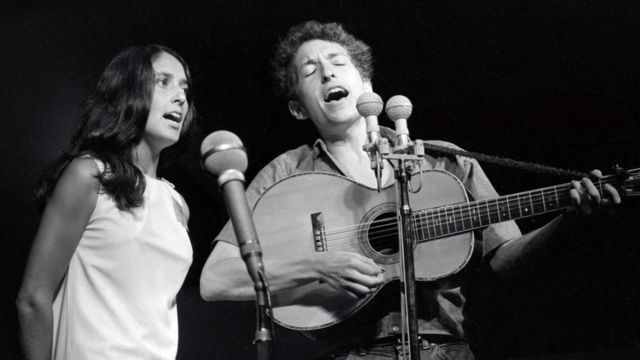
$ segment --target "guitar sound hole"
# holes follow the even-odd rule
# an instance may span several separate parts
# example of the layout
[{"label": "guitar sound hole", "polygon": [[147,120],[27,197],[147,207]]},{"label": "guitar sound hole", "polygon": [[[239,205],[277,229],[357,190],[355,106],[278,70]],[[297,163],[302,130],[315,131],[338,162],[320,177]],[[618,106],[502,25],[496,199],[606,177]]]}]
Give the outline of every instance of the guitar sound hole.
[{"label": "guitar sound hole", "polygon": [[386,212],[375,218],[368,228],[368,237],[371,248],[375,250],[378,253],[384,255],[393,255],[398,253],[398,235],[397,218],[395,212]]}]

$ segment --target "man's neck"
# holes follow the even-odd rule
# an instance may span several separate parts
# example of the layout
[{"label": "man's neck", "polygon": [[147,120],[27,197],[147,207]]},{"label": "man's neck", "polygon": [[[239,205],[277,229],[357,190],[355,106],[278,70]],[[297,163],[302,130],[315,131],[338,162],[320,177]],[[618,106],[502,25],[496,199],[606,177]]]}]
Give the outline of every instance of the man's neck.
[{"label": "man's neck", "polygon": [[346,164],[368,160],[367,154],[364,152],[363,147],[366,141],[366,129],[364,119],[362,119],[351,126],[335,135],[322,136],[327,148],[328,152],[337,159]]},{"label": "man's neck", "polygon": [[[341,167],[348,171],[350,176],[356,181],[372,188],[376,188],[377,184],[375,173],[371,168],[371,163],[367,153],[362,149],[367,140],[366,124],[363,118],[363,120],[356,123],[338,136],[332,137],[323,137],[328,152],[340,163]],[[383,184],[387,183],[391,176],[389,165],[384,168],[382,180]]]}]

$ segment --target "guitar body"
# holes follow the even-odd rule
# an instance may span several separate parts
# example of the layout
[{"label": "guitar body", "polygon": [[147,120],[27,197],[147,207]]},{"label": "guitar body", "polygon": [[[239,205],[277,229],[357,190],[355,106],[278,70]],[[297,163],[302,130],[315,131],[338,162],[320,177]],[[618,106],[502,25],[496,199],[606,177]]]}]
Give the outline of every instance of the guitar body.
[{"label": "guitar body", "polygon": [[[369,257],[384,269],[385,285],[392,281],[400,279],[402,272],[398,249],[395,185],[385,188],[381,193],[338,175],[323,173],[301,173],[284,179],[268,188],[254,207],[255,226],[260,240],[264,258],[283,258],[305,254],[340,251],[353,252]],[[279,292],[272,297],[274,321],[287,328],[299,330],[312,330],[325,328],[341,322],[367,304],[376,294],[356,299],[323,283],[315,282],[293,289]],[[426,241],[420,238],[420,232],[415,230],[416,244],[414,252],[416,281],[433,281],[458,272],[468,263],[473,250],[473,233],[470,232]],[[422,209],[451,204],[468,202],[465,190],[459,180],[453,174],[440,170],[429,170],[422,173],[422,190],[416,194],[410,194],[411,209]],[[418,188],[421,174],[415,174],[412,180],[413,188]]]}]

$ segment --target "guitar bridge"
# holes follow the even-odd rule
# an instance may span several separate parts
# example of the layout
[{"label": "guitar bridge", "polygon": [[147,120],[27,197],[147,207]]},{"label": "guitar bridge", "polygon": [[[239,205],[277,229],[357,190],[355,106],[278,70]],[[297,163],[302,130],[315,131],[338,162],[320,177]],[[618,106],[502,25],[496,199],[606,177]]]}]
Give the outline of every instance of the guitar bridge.
[{"label": "guitar bridge", "polygon": [[321,212],[311,214],[311,219],[313,235],[314,246],[316,252],[326,252],[327,250],[326,238],[325,233],[324,220],[323,216]]}]

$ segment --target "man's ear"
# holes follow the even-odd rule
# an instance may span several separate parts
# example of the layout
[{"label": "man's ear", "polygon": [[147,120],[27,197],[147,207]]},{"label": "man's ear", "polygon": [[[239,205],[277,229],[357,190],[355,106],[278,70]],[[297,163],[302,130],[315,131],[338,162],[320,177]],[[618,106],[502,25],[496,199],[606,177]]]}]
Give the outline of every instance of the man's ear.
[{"label": "man's ear", "polygon": [[288,103],[288,107],[291,114],[298,120],[305,120],[309,118],[309,117],[302,105],[297,101],[295,100],[290,100]]}]

